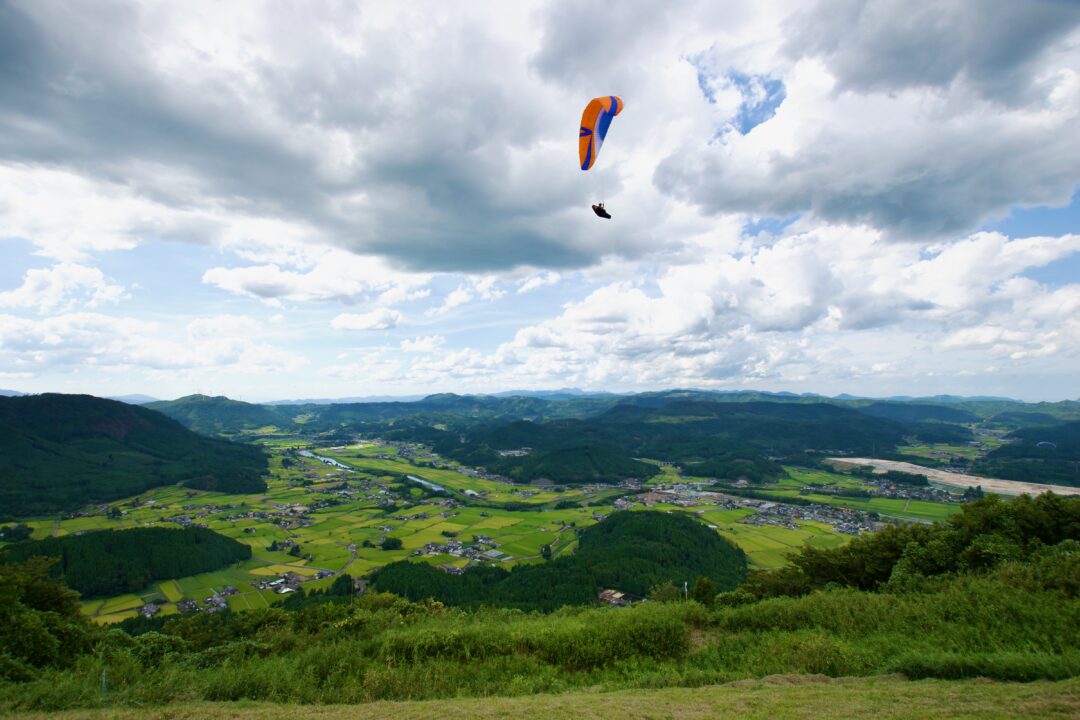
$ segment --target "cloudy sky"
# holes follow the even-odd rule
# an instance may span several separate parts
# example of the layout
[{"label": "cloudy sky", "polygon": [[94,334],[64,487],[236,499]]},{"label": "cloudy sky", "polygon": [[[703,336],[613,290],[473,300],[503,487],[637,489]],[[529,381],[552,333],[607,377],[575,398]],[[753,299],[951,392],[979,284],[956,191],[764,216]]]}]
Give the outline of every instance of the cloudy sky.
[{"label": "cloudy sky", "polygon": [[[574,387],[618,391],[682,387],[866,394],[995,394],[1030,400],[1080,398],[1080,4],[1072,0],[846,0],[446,2],[0,2],[0,388],[171,398],[197,391],[252,400]],[[587,99],[612,93],[625,99],[594,169],[584,174],[577,164],[577,125]],[[601,221],[588,207],[603,199],[615,219]]]}]

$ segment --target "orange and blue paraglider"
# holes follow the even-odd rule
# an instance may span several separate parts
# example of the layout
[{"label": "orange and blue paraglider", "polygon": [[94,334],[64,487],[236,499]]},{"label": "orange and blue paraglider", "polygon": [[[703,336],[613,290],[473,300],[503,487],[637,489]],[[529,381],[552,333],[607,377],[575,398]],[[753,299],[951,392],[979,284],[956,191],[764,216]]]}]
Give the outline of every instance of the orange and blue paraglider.
[{"label": "orange and blue paraglider", "polygon": [[579,134],[579,156],[581,169],[585,171],[590,169],[596,161],[612,120],[617,115],[622,111],[624,104],[621,98],[612,95],[592,99],[588,104],[583,112]]},{"label": "orange and blue paraglider", "polygon": [[[589,170],[595,163],[613,118],[622,111],[624,104],[621,98],[612,95],[592,99],[587,105],[583,113],[579,133],[579,156],[580,166],[583,171]],[[591,206],[593,210],[600,218],[611,219],[611,215],[605,210],[603,202]]]}]

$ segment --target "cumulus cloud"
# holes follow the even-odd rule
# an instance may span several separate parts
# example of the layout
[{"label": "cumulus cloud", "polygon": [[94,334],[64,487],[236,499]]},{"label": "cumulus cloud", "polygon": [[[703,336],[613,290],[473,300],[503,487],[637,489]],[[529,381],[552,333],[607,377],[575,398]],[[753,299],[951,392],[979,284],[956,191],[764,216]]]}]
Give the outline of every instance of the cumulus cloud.
[{"label": "cumulus cloud", "polygon": [[196,319],[189,324],[187,341],[176,341],[156,323],[128,317],[117,317],[94,313],[66,313],[41,319],[30,319],[0,314],[0,358],[6,366],[22,372],[66,372],[88,368],[108,370],[165,371],[210,371],[256,373],[292,371],[305,364],[304,358],[252,338],[234,335],[239,318]]},{"label": "cumulus cloud", "polygon": [[476,300],[489,301],[497,299],[505,295],[505,291],[497,286],[498,279],[494,274],[470,279],[460,285],[454,290],[447,294],[441,305],[430,309],[427,314],[431,316],[442,315],[457,307]]},{"label": "cumulus cloud", "polygon": [[114,303],[127,295],[124,286],[109,283],[99,269],[74,263],[60,263],[48,268],[27,270],[21,286],[12,290],[0,292],[0,308],[29,308],[41,313],[70,308],[76,304],[92,309],[102,303]]},{"label": "cumulus cloud", "polygon": [[367,331],[372,330],[383,330],[396,327],[402,319],[401,313],[385,308],[379,308],[368,313],[345,313],[337,315],[330,324],[333,328],[341,330]]},{"label": "cumulus cloud", "polygon": [[1080,75],[1064,66],[1046,68],[1050,90],[1042,101],[1009,108],[961,89],[949,93],[918,87],[886,92],[836,92],[836,79],[815,59],[805,59],[786,78],[787,96],[773,118],[744,135],[726,135],[722,141],[690,140],[658,165],[654,179],[660,190],[699,205],[705,212],[784,216],[807,211],[830,223],[867,224],[900,239],[947,238],[967,231],[1017,205],[1067,204],[1077,186],[1080,149],[1070,139],[1080,133]]},{"label": "cumulus cloud", "polygon": [[[18,0],[0,5],[0,240],[52,260],[48,269],[19,269],[1,292],[0,360],[16,374],[52,367],[156,367],[179,374],[241,367],[290,368],[314,345],[340,360],[314,375],[346,382],[472,388],[560,386],[615,387],[777,385],[934,371],[964,375],[1063,368],[1077,354],[1074,285],[1046,287],[1021,274],[1077,253],[1077,237],[1009,237],[976,229],[1018,207],[1066,204],[1080,182],[1080,5],[1047,0],[1006,7],[988,0],[946,0],[932,7],[891,0],[582,3],[559,0],[515,3],[228,5],[200,0],[179,5]],[[161,242],[188,244],[169,256],[198,265],[203,287],[182,289],[176,276],[161,298],[213,298],[220,307],[165,319],[151,277],[111,277],[144,261]],[[618,92],[627,102],[593,171],[577,169],[575,124],[588,97]],[[280,309],[270,325],[296,352],[278,350],[243,313],[252,299]],[[119,319],[90,311],[125,298],[125,286],[150,301]],[[385,348],[356,357],[356,335],[324,332],[378,330]],[[615,220],[598,222],[587,205],[605,199]],[[425,336],[407,332],[405,318],[423,319]],[[604,15],[605,33],[580,19]],[[113,264],[94,259],[139,248]]]},{"label": "cumulus cloud", "polygon": [[403,351],[414,353],[429,353],[435,351],[445,343],[445,338],[440,335],[429,335],[401,341],[400,346]]},{"label": "cumulus cloud", "polygon": [[[125,179],[144,196],[171,206],[212,205],[228,212],[294,220],[317,229],[321,239],[361,253],[378,253],[422,269],[471,269],[509,267],[520,264],[563,266],[586,263],[594,251],[566,238],[567,223],[557,217],[572,206],[588,209],[574,183],[574,134],[555,119],[554,109],[571,103],[561,88],[536,83],[520,42],[530,23],[530,8],[489,4],[397,9],[394,13],[339,5],[312,5],[302,11],[273,5],[225,9],[211,2],[178,8],[111,5],[90,10],[76,3],[48,0],[6,5],[0,29],[0,90],[8,100],[0,117],[0,156],[25,164],[53,164],[59,159],[92,179]],[[497,9],[499,24],[488,21]]]},{"label": "cumulus cloud", "polygon": [[[942,247],[889,244],[874,230],[838,226],[785,237],[738,257],[702,249],[699,263],[669,267],[658,276],[652,289],[621,282],[603,286],[581,301],[567,304],[560,316],[521,329],[492,356],[511,375],[601,386],[675,385],[726,386],[765,380],[780,383],[809,379],[836,382],[853,373],[851,357],[867,358],[865,372],[885,374],[888,368],[947,365],[939,350],[951,348],[993,348],[993,355],[1016,361],[1052,356],[1067,357],[1080,351],[1080,343],[1066,329],[1080,310],[1077,284],[1050,289],[1019,274],[1080,251],[1080,235],[1011,239],[997,233],[981,233]],[[971,357],[958,355],[951,359],[957,373]],[[921,349],[920,362],[908,360],[915,348]]]},{"label": "cumulus cloud", "polygon": [[217,267],[206,271],[203,276],[203,282],[234,293],[259,299],[270,304],[279,304],[283,300],[345,303],[354,304],[368,301],[389,302],[402,302],[423,297],[429,292],[422,287],[432,279],[429,274],[403,272],[393,268],[382,258],[371,256],[360,256],[340,250],[325,249],[321,255],[309,248],[307,252],[312,258],[313,267],[305,271],[283,269],[275,264],[257,265],[234,268]]},{"label": "cumulus cloud", "polygon": [[857,91],[891,91],[923,86],[944,88],[958,82],[972,86],[980,95],[1007,101],[1026,101],[1041,90],[1045,94],[1044,61],[1061,62],[1062,41],[1080,25],[1080,5],[1059,0],[1036,0],[1026,3],[1000,3],[993,0],[943,0],[923,5],[897,0],[831,0],[817,3],[788,20],[787,26],[791,33],[784,47],[793,59],[811,55],[822,57],[842,88]]}]

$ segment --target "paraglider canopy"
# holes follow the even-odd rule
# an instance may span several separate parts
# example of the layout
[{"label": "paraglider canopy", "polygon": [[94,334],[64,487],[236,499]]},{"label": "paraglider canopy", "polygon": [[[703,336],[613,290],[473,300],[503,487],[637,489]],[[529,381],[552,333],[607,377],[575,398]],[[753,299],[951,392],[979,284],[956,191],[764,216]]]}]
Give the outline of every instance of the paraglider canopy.
[{"label": "paraglider canopy", "polygon": [[1043,441],[1036,443],[1036,448],[1042,447],[1046,447],[1056,449],[1056,444],[1052,442],[1048,441]]},{"label": "paraglider canopy", "polygon": [[579,133],[579,154],[580,166],[583,171],[589,170],[595,163],[609,128],[612,119],[622,111],[624,104],[621,98],[613,95],[593,98],[587,105],[583,113]]}]

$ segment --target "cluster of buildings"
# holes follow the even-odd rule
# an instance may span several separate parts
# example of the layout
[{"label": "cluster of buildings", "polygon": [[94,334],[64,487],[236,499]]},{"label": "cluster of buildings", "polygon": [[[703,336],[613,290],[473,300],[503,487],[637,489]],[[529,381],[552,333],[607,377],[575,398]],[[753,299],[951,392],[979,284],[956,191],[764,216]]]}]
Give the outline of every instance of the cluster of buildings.
[{"label": "cluster of buildings", "polygon": [[895,483],[882,477],[872,476],[864,480],[869,485],[874,486],[875,490],[871,491],[876,496],[891,498],[926,500],[937,502],[964,502],[963,496],[929,485],[921,486]]},{"label": "cluster of buildings", "polygon": [[[427,543],[423,548],[413,551],[412,555],[436,555],[445,554],[469,559],[470,564],[486,561],[495,562],[507,562],[513,560],[513,557],[498,550],[500,544],[487,535],[476,535],[471,542],[464,542],[454,538],[449,539],[444,543]],[[460,569],[452,565],[438,566],[452,574],[457,574]]]},{"label": "cluster of buildings", "polygon": [[742,499],[735,507],[752,507],[756,512],[739,520],[740,523],[755,525],[774,525],[794,529],[798,527],[796,520],[808,520],[830,525],[837,532],[852,535],[856,535],[880,529],[881,524],[870,520],[866,513],[852,509],[820,504],[806,505],[792,505],[775,502]]},{"label": "cluster of buildings", "polygon": [[838,532],[854,535],[878,529],[881,525],[871,520],[867,514],[856,510],[823,504],[795,505],[778,502],[733,496],[718,492],[702,491],[691,485],[675,485],[668,489],[654,490],[629,497],[618,498],[614,505],[617,510],[628,509],[637,502],[649,507],[660,503],[689,507],[710,503],[725,509],[753,509],[755,513],[739,520],[740,523],[755,525],[773,525],[796,530],[798,520],[822,522],[829,525]]},{"label": "cluster of buildings", "polygon": [[281,576],[271,579],[261,580],[255,583],[256,590],[271,590],[278,594],[282,595],[298,591],[302,583],[307,582],[308,578],[297,573],[288,572]]}]

